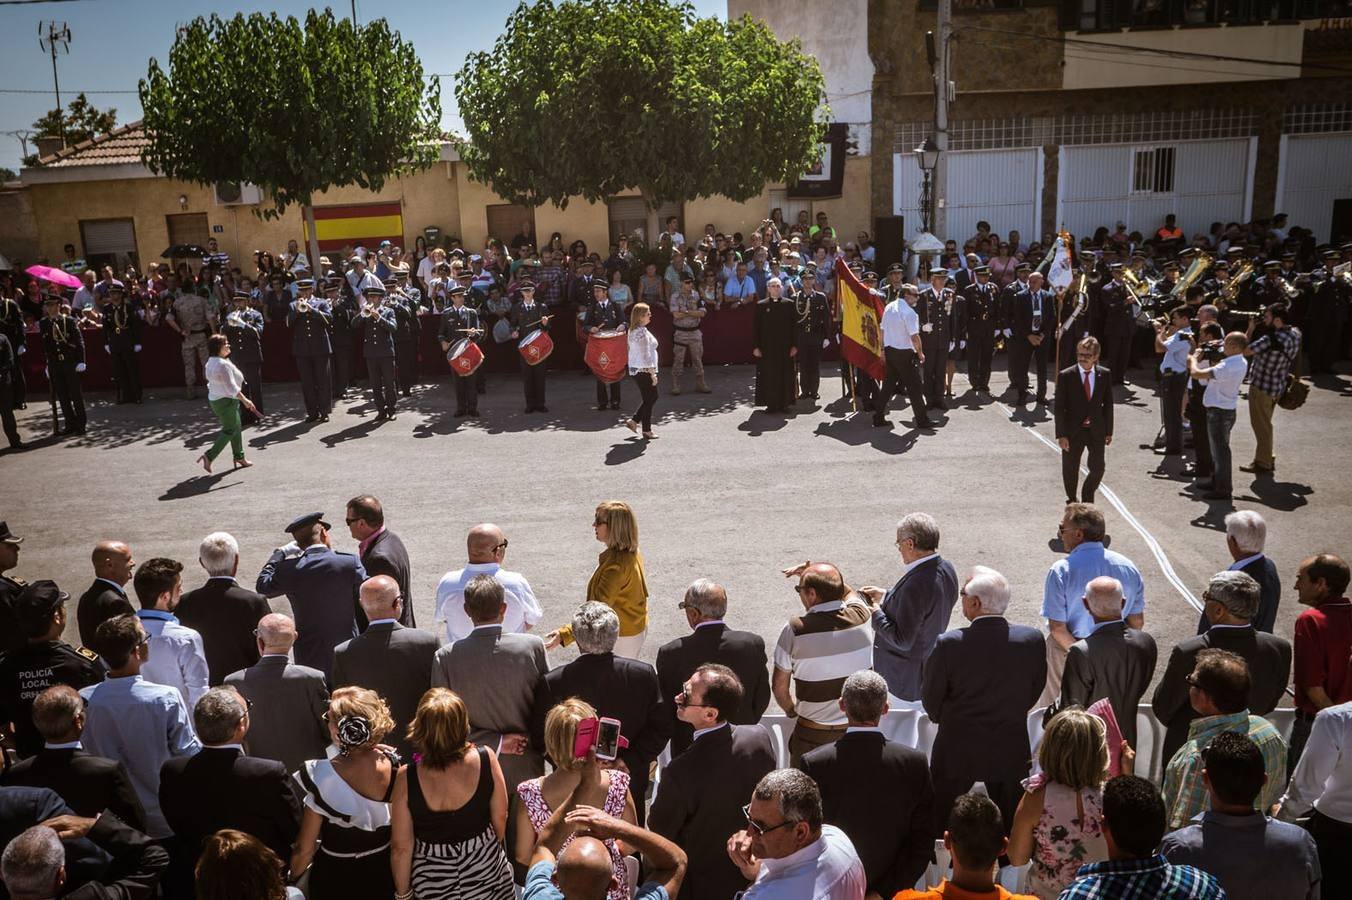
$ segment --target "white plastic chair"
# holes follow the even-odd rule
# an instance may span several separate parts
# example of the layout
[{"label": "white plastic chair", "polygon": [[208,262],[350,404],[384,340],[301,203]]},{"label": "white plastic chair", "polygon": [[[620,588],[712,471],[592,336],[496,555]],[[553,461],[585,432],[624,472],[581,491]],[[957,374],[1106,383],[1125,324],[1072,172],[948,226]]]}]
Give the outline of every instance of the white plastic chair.
[{"label": "white plastic chair", "polygon": [[918,704],[908,705],[890,710],[879,723],[885,738],[913,748],[918,748],[920,721],[924,715],[923,710]]},{"label": "white plastic chair", "polygon": [[788,766],[789,753],[787,747],[788,737],[792,732],[791,720],[782,715],[767,715],[762,717],[759,724],[770,734],[772,744],[775,751],[777,768],[783,768]]}]

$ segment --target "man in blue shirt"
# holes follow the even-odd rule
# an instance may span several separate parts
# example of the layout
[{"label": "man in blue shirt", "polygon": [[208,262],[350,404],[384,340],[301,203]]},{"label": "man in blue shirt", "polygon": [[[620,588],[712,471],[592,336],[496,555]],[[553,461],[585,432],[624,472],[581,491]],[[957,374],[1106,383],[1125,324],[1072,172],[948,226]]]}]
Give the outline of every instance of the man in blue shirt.
[{"label": "man in blue shirt", "polygon": [[1164,429],[1165,442],[1162,455],[1181,455],[1183,448],[1182,424],[1184,399],[1188,378],[1188,357],[1192,348],[1192,333],[1190,325],[1190,307],[1184,306],[1172,310],[1167,327],[1164,323],[1156,323],[1156,349],[1164,354],[1160,364],[1160,381],[1161,413]]},{"label": "man in blue shirt", "polygon": [[1045,705],[1059,698],[1063,673],[1069,647],[1078,640],[1088,637],[1097,627],[1093,616],[1082,602],[1089,584],[1095,577],[1110,576],[1121,584],[1124,598],[1123,619],[1129,628],[1140,630],[1144,628],[1145,605],[1143,579],[1135,565],[1123,555],[1107,549],[1103,544],[1107,526],[1102,513],[1090,503],[1066,504],[1058,532],[1068,555],[1051,566],[1045,581],[1041,615],[1048,620],[1048,670],[1047,687],[1039,705]]}]

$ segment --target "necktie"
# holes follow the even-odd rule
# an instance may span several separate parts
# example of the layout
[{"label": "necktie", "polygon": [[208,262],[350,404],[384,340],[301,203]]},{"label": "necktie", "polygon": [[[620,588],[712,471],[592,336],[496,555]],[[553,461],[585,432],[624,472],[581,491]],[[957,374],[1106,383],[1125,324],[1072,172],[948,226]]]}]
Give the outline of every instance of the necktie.
[{"label": "necktie", "polygon": [[1041,300],[1040,292],[1033,292],[1033,318],[1032,326],[1034,332],[1040,332],[1041,328],[1042,315]]},{"label": "necktie", "polygon": [[1090,381],[1090,374],[1088,370],[1083,372],[1083,378],[1084,390],[1086,397],[1086,399],[1092,402],[1092,391]]}]

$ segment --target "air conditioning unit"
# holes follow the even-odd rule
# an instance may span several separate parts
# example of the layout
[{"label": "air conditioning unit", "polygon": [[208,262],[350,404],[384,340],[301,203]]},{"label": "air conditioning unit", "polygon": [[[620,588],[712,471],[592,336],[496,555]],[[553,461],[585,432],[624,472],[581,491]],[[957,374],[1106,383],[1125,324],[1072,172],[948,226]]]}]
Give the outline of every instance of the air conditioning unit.
[{"label": "air conditioning unit", "polygon": [[256,205],[261,202],[261,190],[257,185],[239,182],[217,182],[214,186],[215,203],[219,206]]}]

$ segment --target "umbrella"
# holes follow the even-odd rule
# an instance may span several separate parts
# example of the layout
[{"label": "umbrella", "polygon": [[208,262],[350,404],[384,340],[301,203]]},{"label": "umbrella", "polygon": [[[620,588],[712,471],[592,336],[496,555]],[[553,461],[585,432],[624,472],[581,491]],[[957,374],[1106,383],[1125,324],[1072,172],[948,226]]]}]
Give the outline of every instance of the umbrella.
[{"label": "umbrella", "polygon": [[37,278],[68,288],[77,289],[82,286],[82,282],[78,277],[69,274],[57,268],[39,265],[28,267],[25,272]]},{"label": "umbrella", "polygon": [[172,245],[161,254],[162,258],[204,258],[209,255],[209,251],[201,246],[192,244]]}]

